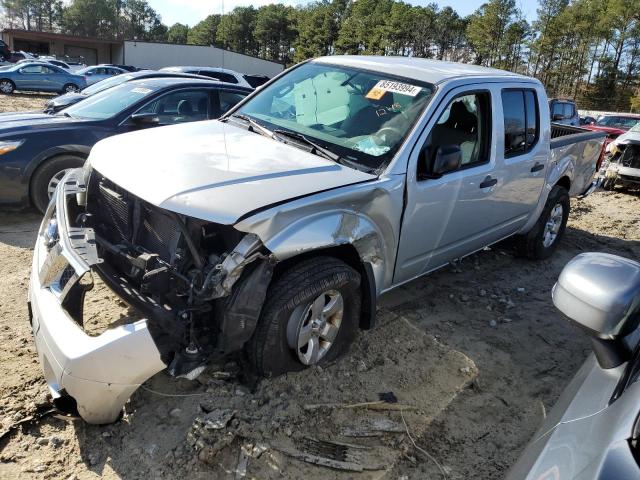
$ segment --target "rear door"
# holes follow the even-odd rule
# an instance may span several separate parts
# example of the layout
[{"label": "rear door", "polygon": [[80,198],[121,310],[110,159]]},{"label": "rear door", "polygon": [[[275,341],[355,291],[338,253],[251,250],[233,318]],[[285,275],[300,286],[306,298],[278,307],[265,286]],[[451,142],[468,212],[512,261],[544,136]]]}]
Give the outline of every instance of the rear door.
[{"label": "rear door", "polygon": [[544,184],[549,156],[548,142],[541,138],[540,131],[541,120],[538,99],[542,96],[542,92],[533,87],[509,86],[501,90],[501,107],[503,119],[501,123],[503,137],[497,154],[501,159],[502,169],[501,176],[503,183],[500,199],[500,208],[504,210],[506,216],[519,226],[523,225],[538,203]]},{"label": "rear door", "polygon": [[58,91],[62,91],[62,90],[68,79],[68,73],[60,68],[55,66],[48,66],[46,67],[48,80],[50,84],[52,90]]}]

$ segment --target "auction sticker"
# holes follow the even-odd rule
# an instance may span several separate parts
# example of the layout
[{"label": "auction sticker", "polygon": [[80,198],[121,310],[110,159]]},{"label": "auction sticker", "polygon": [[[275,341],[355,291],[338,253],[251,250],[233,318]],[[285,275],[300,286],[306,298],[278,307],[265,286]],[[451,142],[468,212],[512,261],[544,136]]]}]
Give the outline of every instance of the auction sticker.
[{"label": "auction sticker", "polygon": [[415,97],[423,88],[416,86],[400,82],[385,80],[381,80],[367,93],[366,98],[374,100],[379,100],[386,92],[390,92]]}]

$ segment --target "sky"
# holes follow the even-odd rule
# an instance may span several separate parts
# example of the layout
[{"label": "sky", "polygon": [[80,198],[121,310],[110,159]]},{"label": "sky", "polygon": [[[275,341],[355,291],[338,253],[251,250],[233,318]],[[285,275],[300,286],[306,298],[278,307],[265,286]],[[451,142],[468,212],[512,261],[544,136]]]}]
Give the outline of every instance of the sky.
[{"label": "sky", "polygon": [[[149,4],[161,15],[164,23],[170,25],[178,22],[192,26],[212,13],[227,13],[237,6],[246,6],[251,5],[258,7],[272,3],[283,3],[292,6],[309,3],[309,0],[191,0],[148,0]],[[452,6],[462,17],[472,13],[487,0],[435,0],[439,7]],[[529,21],[535,18],[537,0],[517,0],[517,4],[521,9]],[[408,0],[408,4],[425,5],[434,0]]]}]

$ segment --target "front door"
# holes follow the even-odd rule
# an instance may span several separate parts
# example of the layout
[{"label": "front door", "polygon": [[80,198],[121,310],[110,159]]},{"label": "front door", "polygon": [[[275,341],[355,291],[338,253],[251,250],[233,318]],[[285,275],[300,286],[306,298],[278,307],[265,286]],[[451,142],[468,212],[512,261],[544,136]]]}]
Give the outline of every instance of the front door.
[{"label": "front door", "polygon": [[[497,240],[513,229],[498,202],[503,181],[497,174],[496,155],[499,135],[493,127],[500,110],[500,91],[494,88],[473,90],[473,86],[456,88],[446,96],[432,122],[421,135],[409,161],[407,176],[407,197],[394,281],[400,283],[437,268]],[[438,148],[456,146],[462,151],[462,162],[458,169],[445,174],[438,178],[430,178],[428,163],[432,161]]]}]

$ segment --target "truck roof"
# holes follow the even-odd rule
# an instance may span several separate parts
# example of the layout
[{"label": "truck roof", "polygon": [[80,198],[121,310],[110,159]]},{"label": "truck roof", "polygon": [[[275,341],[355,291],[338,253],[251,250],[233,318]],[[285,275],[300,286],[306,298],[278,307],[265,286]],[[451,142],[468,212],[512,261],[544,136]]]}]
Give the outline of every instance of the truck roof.
[{"label": "truck roof", "polygon": [[324,63],[371,70],[391,75],[397,75],[433,84],[437,84],[453,78],[466,77],[508,77],[535,81],[534,79],[518,74],[502,70],[475,65],[413,57],[391,56],[379,56],[336,55],[332,56],[320,57],[312,61]]}]

